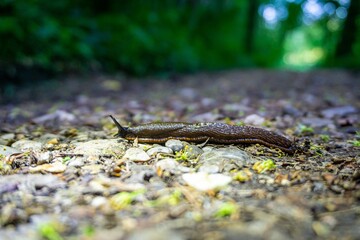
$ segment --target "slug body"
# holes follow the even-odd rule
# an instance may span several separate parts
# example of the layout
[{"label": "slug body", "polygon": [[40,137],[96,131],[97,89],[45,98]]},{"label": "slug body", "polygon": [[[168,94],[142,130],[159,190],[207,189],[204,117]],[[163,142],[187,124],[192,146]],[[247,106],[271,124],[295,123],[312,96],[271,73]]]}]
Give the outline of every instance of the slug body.
[{"label": "slug body", "polygon": [[223,144],[261,144],[268,147],[278,148],[285,152],[292,154],[297,150],[296,145],[291,141],[283,136],[273,132],[260,128],[248,126],[234,126],[223,123],[176,123],[171,122],[159,123],[153,123],[145,124],[133,127],[122,127],[110,114],[110,116],[118,128],[117,136],[130,140],[134,140],[138,137],[138,142],[145,143],[164,143],[170,139],[175,139],[192,142],[205,142]]}]

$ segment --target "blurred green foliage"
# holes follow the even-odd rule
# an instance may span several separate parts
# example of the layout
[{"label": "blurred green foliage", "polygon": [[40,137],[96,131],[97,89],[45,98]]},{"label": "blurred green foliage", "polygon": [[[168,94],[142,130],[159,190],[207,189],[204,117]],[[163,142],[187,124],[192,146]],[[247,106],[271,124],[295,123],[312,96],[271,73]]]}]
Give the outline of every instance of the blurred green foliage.
[{"label": "blurred green foliage", "polygon": [[[348,6],[350,21],[356,20],[356,25],[346,24],[346,20],[337,16],[335,11],[320,18],[306,21],[305,6],[308,1],[304,0],[281,1],[263,0],[244,1],[240,0],[219,0],[205,1],[183,0],[159,0],[147,1],[143,0],[123,1],[107,0],[103,1],[67,0],[48,1],[44,0],[0,0],[0,66],[6,74],[15,73],[19,66],[32,68],[37,67],[54,72],[61,72],[85,70],[118,71],[138,75],[233,68],[240,67],[253,67],[320,66],[335,66],[352,67],[360,66],[360,35],[358,30],[350,34],[341,29],[359,29],[360,16],[356,8],[358,3],[352,1],[353,6]],[[342,7],[337,0],[317,0],[322,7],[329,3],[337,10]],[[341,49],[343,36],[350,41],[350,49]],[[268,18],[274,15],[265,15],[275,11],[275,18]],[[286,14],[280,14],[286,10]]]}]

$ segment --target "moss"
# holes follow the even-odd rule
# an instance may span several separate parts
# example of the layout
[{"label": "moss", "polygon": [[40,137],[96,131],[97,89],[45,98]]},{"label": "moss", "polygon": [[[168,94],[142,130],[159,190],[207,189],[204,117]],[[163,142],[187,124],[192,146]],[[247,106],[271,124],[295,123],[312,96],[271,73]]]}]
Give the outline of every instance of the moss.
[{"label": "moss", "polygon": [[276,169],[276,166],[272,159],[268,159],[264,161],[259,161],[254,164],[253,166],[253,170],[254,170],[258,173],[263,173],[267,171],[271,171]]},{"label": "moss", "polygon": [[228,217],[232,216],[238,212],[238,207],[235,203],[229,202],[226,202],[222,203],[215,213],[214,216],[218,218],[221,218]]}]

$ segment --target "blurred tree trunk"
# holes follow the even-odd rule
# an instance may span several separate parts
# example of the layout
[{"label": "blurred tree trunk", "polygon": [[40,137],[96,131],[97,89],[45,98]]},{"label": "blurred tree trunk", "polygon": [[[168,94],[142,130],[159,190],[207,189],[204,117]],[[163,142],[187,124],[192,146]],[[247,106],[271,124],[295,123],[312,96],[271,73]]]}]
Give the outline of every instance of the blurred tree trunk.
[{"label": "blurred tree trunk", "polygon": [[358,0],[352,0],[349,7],[348,11],[348,15],[344,23],[344,25],[341,36],[336,48],[335,57],[343,57],[351,54],[353,44],[355,43],[356,39],[356,35],[357,31],[356,27],[356,19],[360,14],[360,1]]},{"label": "blurred tree trunk", "polygon": [[259,4],[258,0],[250,0],[252,1],[248,1],[248,11],[246,31],[245,40],[245,53],[249,54],[248,55],[248,56],[252,56],[253,52],[254,36],[256,25],[257,13],[258,7],[259,9]]}]

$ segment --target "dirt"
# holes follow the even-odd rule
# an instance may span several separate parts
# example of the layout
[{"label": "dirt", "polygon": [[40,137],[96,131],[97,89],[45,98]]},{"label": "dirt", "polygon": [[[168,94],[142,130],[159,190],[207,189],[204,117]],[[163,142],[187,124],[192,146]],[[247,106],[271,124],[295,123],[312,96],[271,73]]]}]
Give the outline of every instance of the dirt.
[{"label": "dirt", "polygon": [[[0,239],[16,239],[79,239],[143,239],[290,239],[326,238],[331,239],[360,239],[360,209],[360,73],[341,70],[320,70],[307,72],[272,71],[258,69],[170,76],[162,78],[135,79],[121,75],[73,76],[50,81],[38,86],[16,89],[12,97],[2,99],[0,107],[0,144],[16,152],[2,153],[0,169],[0,210]],[[291,155],[260,145],[239,145],[233,146],[206,144],[190,144],[182,150],[171,153],[158,153],[140,161],[126,159],[124,154],[130,148],[137,148],[145,152],[154,147],[121,140],[114,142],[116,129],[108,114],[114,115],[124,126],[157,121],[210,122],[224,122],[229,124],[254,125],[282,134],[308,150]],[[225,148],[231,151],[244,150],[250,159],[239,164],[223,162],[224,166],[215,166],[215,173],[231,177],[231,182],[220,188],[201,191],[184,180],[183,174],[202,171],[207,160],[201,159],[203,150]],[[266,162],[274,164],[260,170],[254,166]],[[159,167],[159,162],[166,159],[172,166]],[[212,165],[206,167],[207,171],[214,169]],[[190,147],[194,157],[189,157]]]}]

